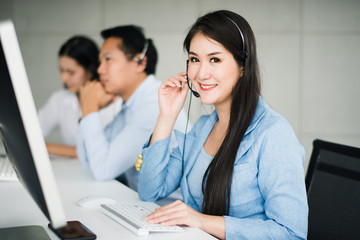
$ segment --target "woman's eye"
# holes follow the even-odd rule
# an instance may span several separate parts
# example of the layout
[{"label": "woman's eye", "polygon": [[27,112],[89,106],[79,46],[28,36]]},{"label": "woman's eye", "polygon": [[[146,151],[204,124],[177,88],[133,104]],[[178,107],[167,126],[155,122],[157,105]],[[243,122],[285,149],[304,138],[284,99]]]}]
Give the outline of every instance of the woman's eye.
[{"label": "woman's eye", "polygon": [[211,58],[210,62],[215,63],[220,62],[220,59],[216,58]]},{"label": "woman's eye", "polygon": [[104,59],[106,60],[104,61],[109,61],[111,59],[108,57]]},{"label": "woman's eye", "polygon": [[197,58],[193,57],[190,58],[191,62],[199,62],[199,60]]}]

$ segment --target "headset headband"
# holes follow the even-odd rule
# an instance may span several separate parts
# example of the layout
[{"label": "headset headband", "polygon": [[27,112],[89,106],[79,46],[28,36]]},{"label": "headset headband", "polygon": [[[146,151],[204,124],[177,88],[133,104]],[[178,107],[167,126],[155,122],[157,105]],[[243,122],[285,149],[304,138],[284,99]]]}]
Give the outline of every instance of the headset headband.
[{"label": "headset headband", "polygon": [[244,59],[246,59],[248,55],[245,49],[245,43],[243,34],[240,28],[239,27],[231,18],[227,17],[236,27],[237,28],[242,40],[243,46],[243,48],[241,52],[240,53],[241,57]]}]

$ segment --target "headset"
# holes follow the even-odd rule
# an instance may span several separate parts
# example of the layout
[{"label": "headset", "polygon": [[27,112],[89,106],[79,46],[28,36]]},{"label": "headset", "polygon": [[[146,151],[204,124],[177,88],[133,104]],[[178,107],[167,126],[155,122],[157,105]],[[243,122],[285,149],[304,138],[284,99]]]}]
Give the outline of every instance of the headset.
[{"label": "headset", "polygon": [[[240,51],[240,55],[245,61],[248,56],[248,54],[245,49],[245,43],[243,34],[239,27],[231,18],[227,17],[235,26],[237,29],[241,37],[243,45],[243,49]],[[190,81],[188,77],[188,69],[189,59],[187,59],[186,64],[186,76],[185,76],[187,80],[187,84],[188,84],[190,90],[197,99],[198,97],[199,99],[200,95],[197,91],[193,90],[192,85],[191,83],[190,85]]]},{"label": "headset", "polygon": [[148,44],[149,46],[148,40],[146,40],[144,46],[143,51],[142,51],[140,56],[138,60],[138,64],[141,64],[145,56],[148,49]]}]

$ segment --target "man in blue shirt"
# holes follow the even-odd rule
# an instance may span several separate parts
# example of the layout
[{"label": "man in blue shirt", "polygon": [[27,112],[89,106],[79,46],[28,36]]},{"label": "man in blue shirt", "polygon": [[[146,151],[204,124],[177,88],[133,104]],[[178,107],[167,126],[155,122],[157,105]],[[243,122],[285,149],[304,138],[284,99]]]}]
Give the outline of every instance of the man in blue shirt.
[{"label": "man in blue shirt", "polygon": [[[134,166],[137,159],[136,154],[140,153],[143,145],[149,137],[154,127],[159,113],[158,102],[158,92],[161,82],[156,80],[154,75],[157,61],[157,51],[151,39],[145,39],[141,28],[131,25],[108,29],[101,32],[104,41],[99,55],[100,63],[98,70],[101,82],[89,82],[80,90],[80,103],[82,111],[82,118],[79,125],[79,130],[77,138],[77,154],[80,161],[89,165],[95,178],[99,180],[108,180],[116,178],[123,174],[129,186],[137,191],[138,174]],[[119,97],[123,100],[122,108],[111,123],[104,129],[101,124],[99,110]],[[181,131],[185,131],[186,115],[182,112],[177,121],[176,128]]]}]

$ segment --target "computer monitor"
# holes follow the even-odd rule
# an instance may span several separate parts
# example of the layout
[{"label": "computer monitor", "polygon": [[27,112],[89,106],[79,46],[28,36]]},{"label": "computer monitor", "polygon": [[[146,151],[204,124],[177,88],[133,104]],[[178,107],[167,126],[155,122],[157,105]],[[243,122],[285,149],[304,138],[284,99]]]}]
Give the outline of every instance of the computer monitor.
[{"label": "computer monitor", "polygon": [[[50,222],[49,227],[58,234],[69,235],[80,235],[79,233],[74,233],[74,228],[79,228],[77,221],[73,222],[67,222],[56,184],[55,179],[41,130],[36,110],[27,76],[14,26],[12,22],[9,20],[0,22],[0,138],[3,142],[6,154],[18,175],[18,179],[28,192]],[[82,235],[89,235],[81,229]],[[86,239],[95,239],[92,233],[93,238],[83,238]],[[70,230],[73,234],[68,234]],[[65,237],[57,235],[61,238]]]}]

